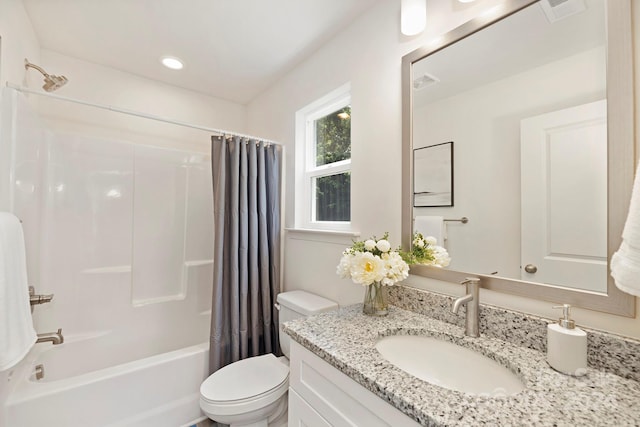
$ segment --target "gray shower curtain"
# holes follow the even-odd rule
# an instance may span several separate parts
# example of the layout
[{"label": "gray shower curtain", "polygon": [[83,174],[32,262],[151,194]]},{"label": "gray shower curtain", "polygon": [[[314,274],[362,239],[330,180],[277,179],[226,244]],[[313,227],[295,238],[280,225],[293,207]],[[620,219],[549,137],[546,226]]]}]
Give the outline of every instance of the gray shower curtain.
[{"label": "gray shower curtain", "polygon": [[214,266],[209,369],[211,373],[228,364],[249,357],[269,353],[279,354],[278,325],[278,314],[274,307],[280,286],[280,202],[282,146],[238,137],[213,137],[212,139],[212,166],[214,201]]}]

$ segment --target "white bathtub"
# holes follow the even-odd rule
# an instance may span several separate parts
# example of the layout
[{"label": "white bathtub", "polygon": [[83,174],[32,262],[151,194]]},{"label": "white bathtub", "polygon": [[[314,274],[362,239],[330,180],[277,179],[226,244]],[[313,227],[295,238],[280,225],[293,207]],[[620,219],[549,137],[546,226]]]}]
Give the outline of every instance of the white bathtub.
[{"label": "white bathtub", "polygon": [[[82,346],[82,340],[35,350],[27,362],[28,371],[16,378],[15,388],[9,397],[6,407],[7,425],[11,427],[36,427],[40,426],[57,427],[176,427],[189,425],[203,418],[199,405],[199,386],[208,374],[208,342],[106,368],[95,370],[90,360],[81,359],[75,363],[63,363],[63,361],[77,360],[78,352],[74,344]],[[36,381],[33,374],[35,366],[41,363],[45,365],[45,378]],[[93,360],[98,367],[105,362],[98,357]]]}]

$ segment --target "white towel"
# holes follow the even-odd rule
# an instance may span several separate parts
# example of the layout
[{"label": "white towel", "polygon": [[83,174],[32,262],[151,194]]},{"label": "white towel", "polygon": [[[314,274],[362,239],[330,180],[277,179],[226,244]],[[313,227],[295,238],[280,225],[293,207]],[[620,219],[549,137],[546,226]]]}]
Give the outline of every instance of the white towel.
[{"label": "white towel", "polygon": [[611,260],[611,274],[614,279],[616,286],[621,290],[625,292],[636,296],[640,296],[640,164],[636,173],[628,215],[622,235],[623,240],[619,249],[613,256]]},{"label": "white towel", "polygon": [[33,325],[30,309],[26,265],[25,249],[23,233],[19,219],[12,214],[0,211],[0,371],[8,369],[20,362],[33,346],[37,338]]},{"label": "white towel", "polygon": [[414,222],[414,232],[420,232],[425,237],[431,236],[437,239],[437,245],[444,246],[444,242],[446,239],[444,218],[441,216],[416,216]]}]

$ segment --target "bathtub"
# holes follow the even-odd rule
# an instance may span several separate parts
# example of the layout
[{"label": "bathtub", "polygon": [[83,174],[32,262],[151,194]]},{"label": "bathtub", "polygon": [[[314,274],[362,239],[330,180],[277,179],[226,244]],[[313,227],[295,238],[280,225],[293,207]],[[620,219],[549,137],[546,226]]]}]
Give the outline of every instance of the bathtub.
[{"label": "bathtub", "polygon": [[[208,342],[108,367],[102,367],[108,363],[104,355],[96,354],[93,359],[80,351],[86,348],[102,348],[94,345],[87,347],[85,339],[58,345],[39,348],[43,344],[38,344],[25,362],[22,374],[18,374],[12,391],[6,404],[6,424],[11,427],[34,427],[38,426],[61,427],[171,427],[188,426],[204,418],[199,407],[199,387],[208,374]],[[44,364],[44,378],[36,381],[34,371],[37,364]],[[84,357],[78,359],[79,351]],[[106,353],[115,354],[112,349]]]}]

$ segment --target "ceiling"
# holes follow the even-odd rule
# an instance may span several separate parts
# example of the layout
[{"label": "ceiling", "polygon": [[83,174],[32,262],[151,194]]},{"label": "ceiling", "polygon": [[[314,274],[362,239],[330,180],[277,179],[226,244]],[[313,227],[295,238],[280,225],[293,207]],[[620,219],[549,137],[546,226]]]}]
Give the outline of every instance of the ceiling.
[{"label": "ceiling", "polygon": [[[177,86],[243,104],[252,100],[359,16],[380,0],[106,0],[22,0],[42,48]],[[159,63],[161,56],[173,56],[182,59],[186,67],[179,71],[166,69]]]}]

